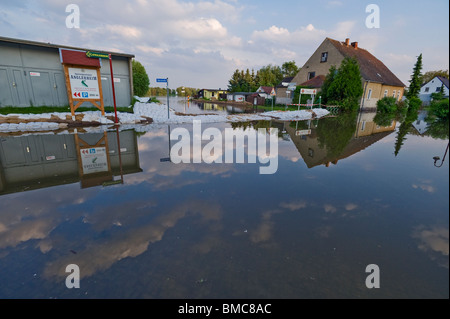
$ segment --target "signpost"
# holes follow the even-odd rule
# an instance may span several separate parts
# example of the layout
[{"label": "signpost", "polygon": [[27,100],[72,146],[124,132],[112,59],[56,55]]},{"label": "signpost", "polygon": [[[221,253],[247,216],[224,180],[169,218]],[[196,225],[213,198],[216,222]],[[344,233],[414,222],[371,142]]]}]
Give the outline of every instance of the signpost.
[{"label": "signpost", "polygon": [[87,50],[86,55],[89,58],[109,59],[111,77],[112,89],[113,100],[114,104],[115,118],[115,124],[119,123],[118,122],[117,110],[116,103],[115,93],[114,78],[113,71],[111,54],[88,51]]},{"label": "signpost", "polygon": [[[314,103],[314,98],[317,92],[317,89],[302,89],[304,88],[300,89],[299,100],[299,110],[301,103],[301,98],[302,94],[307,94],[312,95],[312,103],[313,105]],[[312,109],[312,104],[311,106]]]},{"label": "signpost", "polygon": [[157,83],[166,83],[167,97],[167,109],[168,119],[170,118],[169,109],[169,91],[168,78],[158,78],[156,79]]}]

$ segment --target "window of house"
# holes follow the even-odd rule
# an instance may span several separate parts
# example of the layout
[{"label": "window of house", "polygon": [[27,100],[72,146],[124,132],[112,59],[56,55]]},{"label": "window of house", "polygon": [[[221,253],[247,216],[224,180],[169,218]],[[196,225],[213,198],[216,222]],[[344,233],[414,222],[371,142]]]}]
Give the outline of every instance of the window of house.
[{"label": "window of house", "polygon": [[393,90],[393,96],[395,99],[396,95],[396,90]]},{"label": "window of house", "polygon": [[440,89],[442,88],[438,87],[436,88],[436,92],[440,92]]},{"label": "window of house", "polygon": [[429,92],[429,87],[426,87],[425,90],[425,92]]},{"label": "window of house", "polygon": [[384,97],[387,97],[388,93],[388,90],[385,90],[384,93]]},{"label": "window of house", "polygon": [[308,80],[309,80],[315,77],[315,72],[309,72],[308,75]]},{"label": "window of house", "polygon": [[362,121],[361,130],[362,131],[364,131],[365,130],[366,122],[367,121]]},{"label": "window of house", "polygon": [[321,60],[322,64],[323,62],[327,62],[328,54],[328,52],[323,52],[321,56]]},{"label": "window of house", "polygon": [[212,92],[212,97],[216,96],[215,95],[215,92]]},{"label": "window of house", "polygon": [[310,157],[314,157],[314,150],[310,148],[308,150],[308,154]]},{"label": "window of house", "polygon": [[370,88],[367,94],[367,99],[371,99],[372,92],[372,88],[371,90]]}]

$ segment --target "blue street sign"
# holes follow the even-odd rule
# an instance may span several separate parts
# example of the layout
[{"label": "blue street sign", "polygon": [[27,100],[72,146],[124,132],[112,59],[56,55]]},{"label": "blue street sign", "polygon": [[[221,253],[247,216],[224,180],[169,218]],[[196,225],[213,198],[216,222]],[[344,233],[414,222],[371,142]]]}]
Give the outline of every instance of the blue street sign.
[{"label": "blue street sign", "polygon": [[155,80],[159,83],[167,83],[168,82],[167,79],[162,79],[160,78]]}]

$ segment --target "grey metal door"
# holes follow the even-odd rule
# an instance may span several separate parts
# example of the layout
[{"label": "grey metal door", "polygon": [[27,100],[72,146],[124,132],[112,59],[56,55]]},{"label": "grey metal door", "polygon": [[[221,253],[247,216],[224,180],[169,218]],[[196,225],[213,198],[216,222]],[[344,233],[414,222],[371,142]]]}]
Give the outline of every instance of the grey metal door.
[{"label": "grey metal door", "polygon": [[102,76],[101,78],[101,82],[103,95],[104,105],[107,106],[113,106],[112,91],[111,83],[110,81],[110,77],[106,76]]},{"label": "grey metal door", "polygon": [[33,102],[35,106],[53,106],[54,104],[52,95],[52,91],[53,86],[50,80],[50,76],[48,72],[34,71],[35,76],[30,76],[30,78],[33,94]]},{"label": "grey metal door", "polygon": [[26,107],[24,106],[29,106],[29,101],[28,96],[26,92],[23,70],[15,69],[12,70],[13,74],[14,83],[13,88],[13,93],[14,91],[13,97],[15,100],[15,106]]},{"label": "grey metal door", "polygon": [[69,104],[68,98],[67,95],[67,90],[65,82],[65,78],[63,73],[56,73],[55,72],[54,77],[55,82],[54,87],[56,91],[57,100],[56,103],[57,106],[68,106]]},{"label": "grey metal door", "polygon": [[14,105],[11,91],[12,85],[12,81],[10,81],[8,77],[8,73],[6,68],[1,68],[0,71],[0,107],[3,106],[12,106]]}]

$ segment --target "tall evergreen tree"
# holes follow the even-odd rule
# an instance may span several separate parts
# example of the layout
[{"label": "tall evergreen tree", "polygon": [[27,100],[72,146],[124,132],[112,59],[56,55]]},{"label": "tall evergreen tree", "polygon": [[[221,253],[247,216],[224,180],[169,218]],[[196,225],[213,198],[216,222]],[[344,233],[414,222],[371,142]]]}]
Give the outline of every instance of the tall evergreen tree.
[{"label": "tall evergreen tree", "polygon": [[419,96],[420,91],[422,82],[422,72],[421,74],[422,66],[422,54],[420,54],[418,58],[414,67],[412,77],[411,75],[410,85],[406,96],[408,100],[410,100],[414,97],[418,98]]}]

